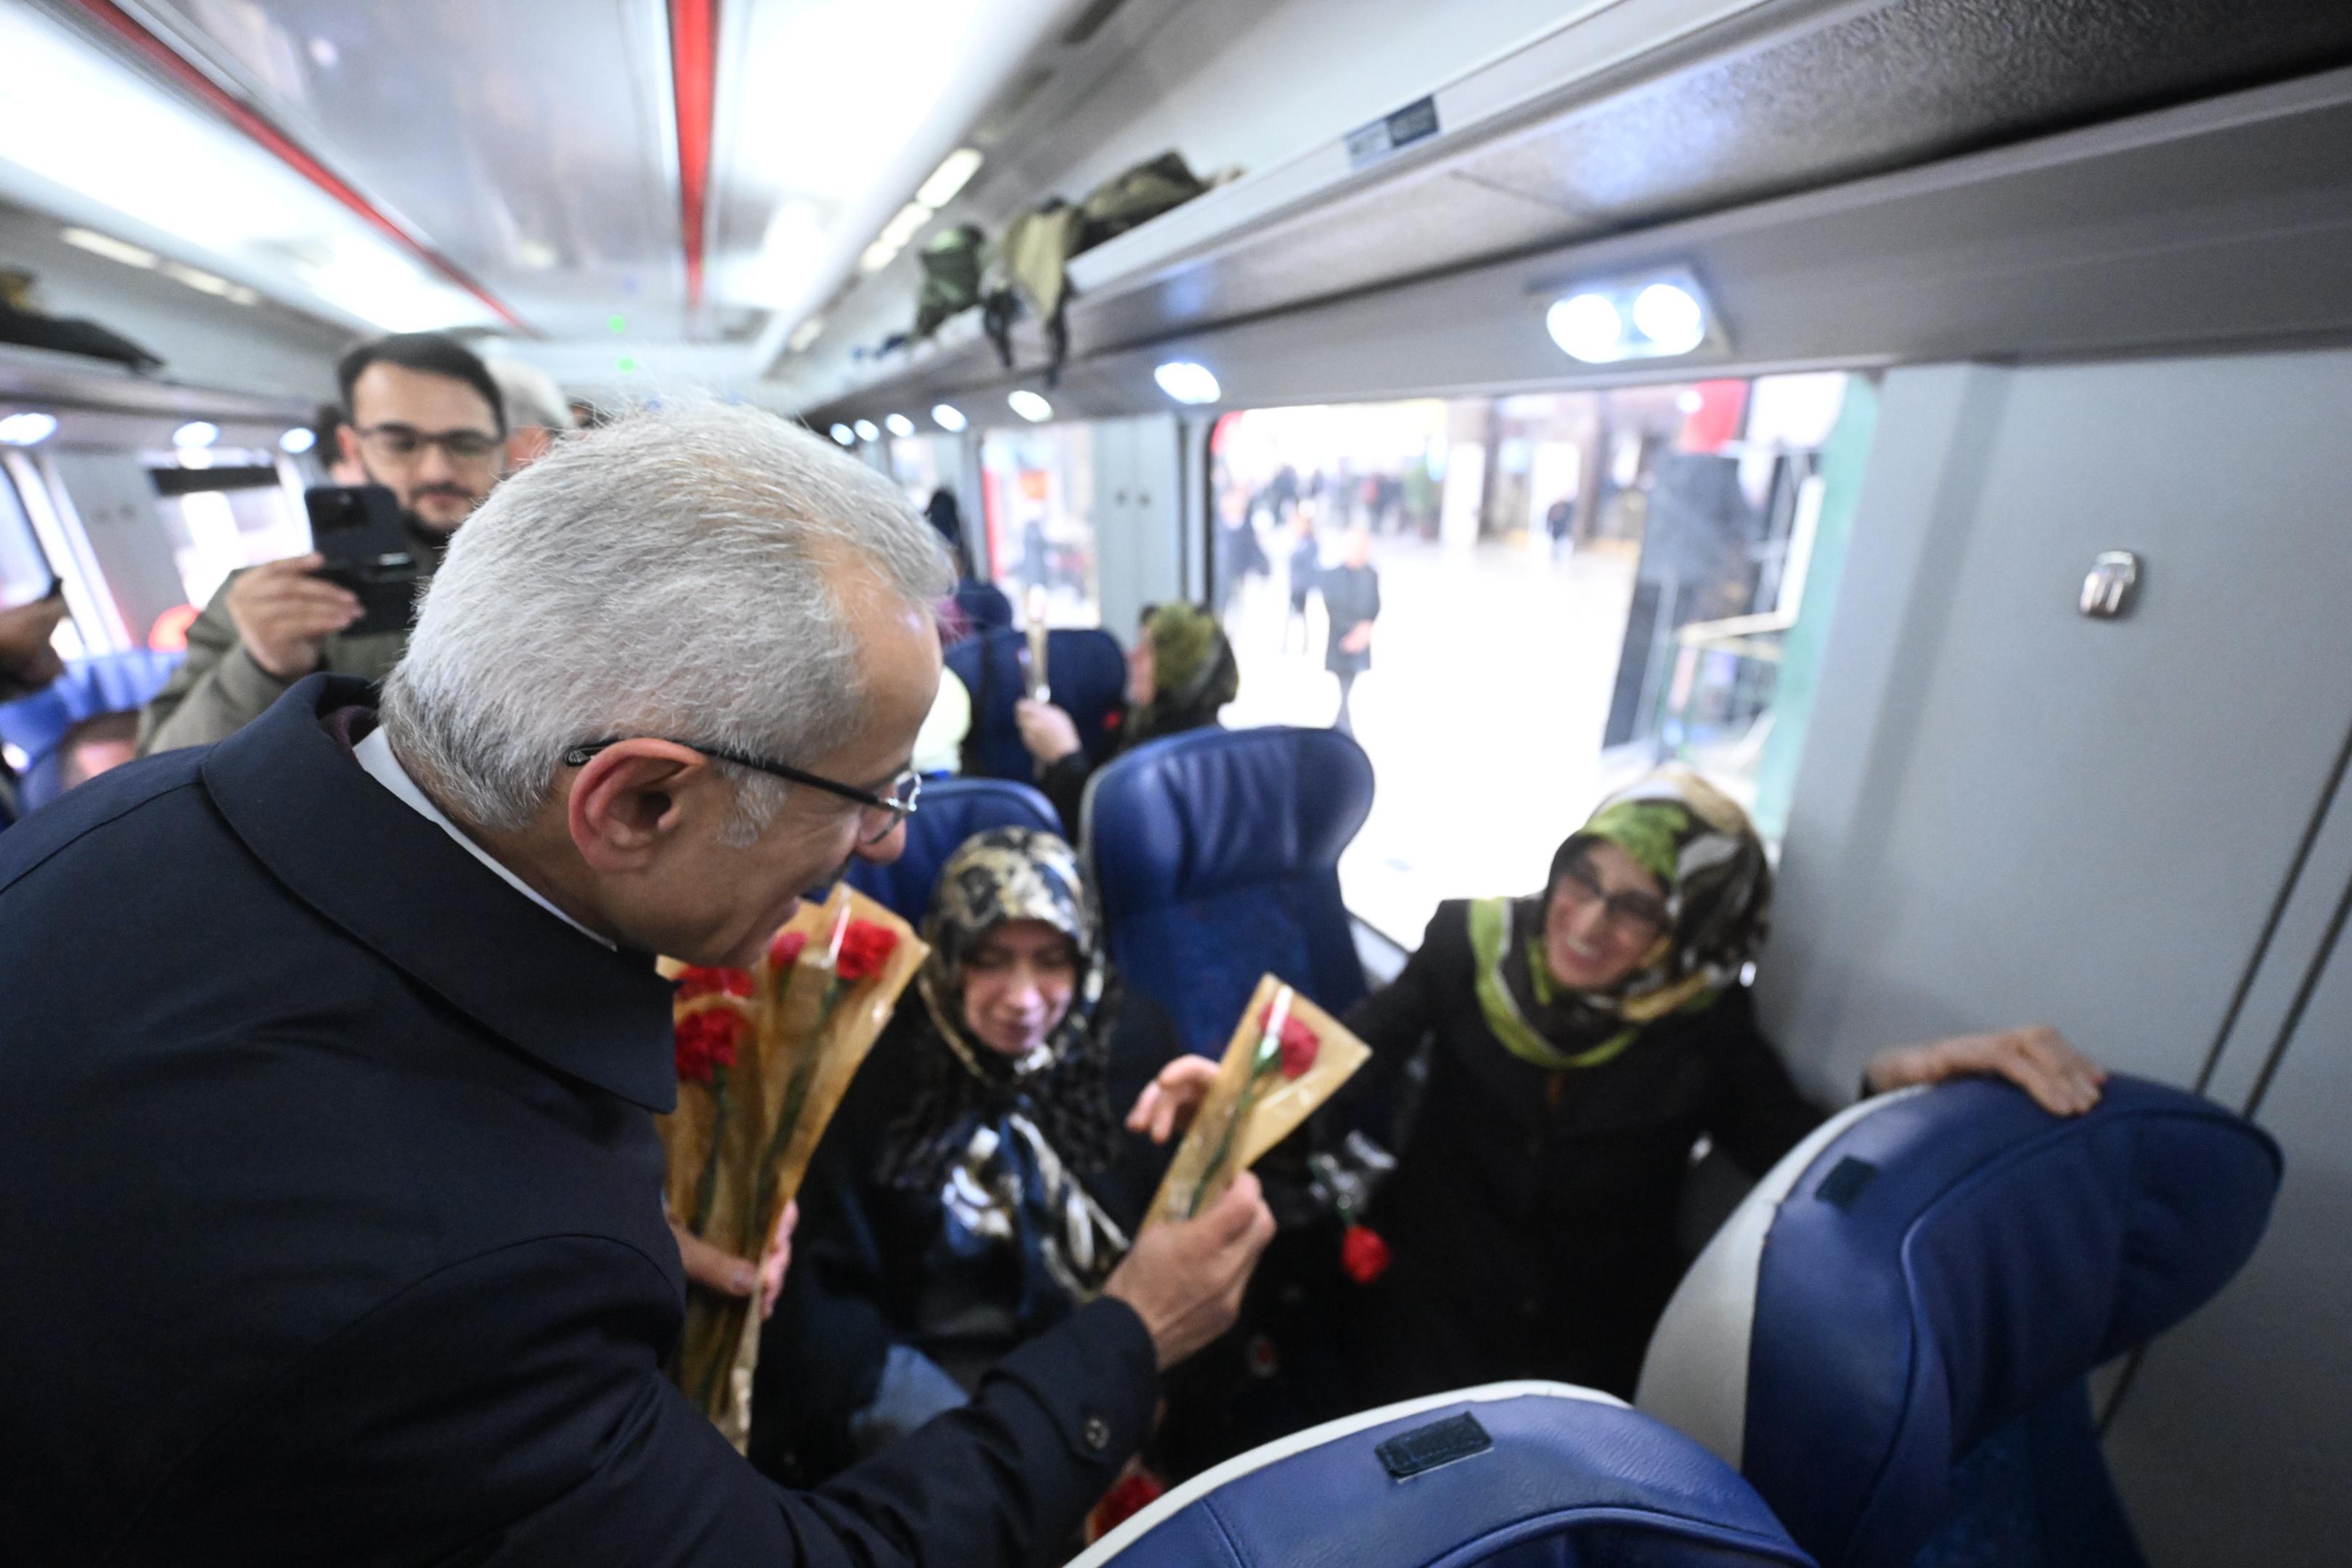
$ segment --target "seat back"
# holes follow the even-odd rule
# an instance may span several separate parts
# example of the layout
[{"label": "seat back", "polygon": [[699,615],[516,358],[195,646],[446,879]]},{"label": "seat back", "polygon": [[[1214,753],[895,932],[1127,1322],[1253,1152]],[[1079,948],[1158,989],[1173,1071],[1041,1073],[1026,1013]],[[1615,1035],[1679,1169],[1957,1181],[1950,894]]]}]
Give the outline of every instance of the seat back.
[{"label": "seat back", "polygon": [[1554,1384],[1496,1384],[1383,1408],[1300,1433],[1216,1467],[1159,1500],[1096,1543],[1071,1568],[1158,1568],[1215,1563],[1236,1568],[1344,1563],[1350,1568],[1465,1568],[1474,1563],[1521,1568],[1636,1563],[1651,1568],[1806,1563],[1810,1562],[1738,1475],[1702,1447],[1605,1394]]},{"label": "seat back", "polygon": [[1006,780],[948,777],[925,784],[918,808],[907,821],[905,847],[898,859],[886,865],[856,858],[845,875],[850,885],[881,902],[911,923],[919,923],[944,863],[970,837],[992,827],[1012,826],[1060,834],[1059,821],[1050,803],[1033,786]]},{"label": "seat back", "polygon": [[1126,981],[1172,1014],[1186,1048],[1218,1056],[1262,973],[1271,971],[1335,1014],[1363,997],[1367,987],[1339,889],[1336,863],[1370,813],[1374,785],[1371,764],[1353,740],[1329,730],[1270,727],[1240,731],[1201,730],[1146,743],[1116,760],[1089,780],[1085,814],[1086,849],[1103,910],[1110,955]]},{"label": "seat back", "polygon": [[[1022,665],[1024,634],[1009,628],[979,632],[947,647],[945,660],[971,693],[974,715],[966,749],[967,774],[1029,782],[1035,778],[1035,763],[1020,739],[1014,710],[1024,690]],[[1047,633],[1047,679],[1055,703],[1071,714],[1085,751],[1098,763],[1111,752],[1124,712],[1127,670],[1124,652],[1110,633],[1090,628],[1059,628]]]},{"label": "seat back", "polygon": [[[1781,1162],[1717,1233],[1685,1279],[1649,1347],[1637,1403],[1737,1464],[1799,1541],[1828,1568],[1907,1564],[1931,1542],[1965,1559],[1971,1531],[1978,1559],[2021,1564],[2134,1561],[2137,1553],[2096,1451],[2081,1384],[2091,1369],[2143,1343],[2210,1299],[2246,1261],[2264,1229],[2282,1169],[2275,1142],[2251,1123],[2192,1094],[2116,1076],[2091,1113],[2055,1119],[2008,1084],[1974,1079],[1867,1100],[1831,1121]],[[1982,1489],[2004,1478],[2027,1490],[1993,1498]],[[2076,1478],[2064,1489],[2046,1484],[2061,1469]]]},{"label": "seat back", "polygon": [[63,743],[76,724],[108,714],[135,712],[163,688],[184,655],[178,651],[163,652],[138,649],[73,661],[59,679],[46,689],[0,707],[0,740],[21,749],[28,758],[19,783],[20,805],[27,812],[63,792]]},{"label": "seat back", "polygon": [[1005,594],[992,583],[964,577],[958,583],[952,601],[966,634],[972,635],[1011,627],[1013,618],[1012,605]]}]

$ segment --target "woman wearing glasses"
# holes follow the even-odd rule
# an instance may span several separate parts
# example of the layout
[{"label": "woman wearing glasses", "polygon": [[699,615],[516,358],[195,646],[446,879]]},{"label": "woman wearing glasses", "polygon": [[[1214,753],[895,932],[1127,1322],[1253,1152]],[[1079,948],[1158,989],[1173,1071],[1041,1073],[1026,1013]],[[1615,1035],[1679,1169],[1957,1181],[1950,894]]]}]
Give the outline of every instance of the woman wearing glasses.
[{"label": "woman wearing glasses", "polygon": [[933,951],[832,1122],[801,1192],[793,1268],[761,1352],[752,1455],[768,1470],[810,1485],[965,1400],[989,1366],[1095,1296],[1124,1255],[1168,1154],[1121,1126],[1118,1114],[1179,1047],[1171,1021],[1146,999],[1122,994],[1101,954],[1076,853],[1059,837],[1034,830],[999,827],[968,839],[943,868],[921,931]]},{"label": "woman wearing glasses", "polygon": [[[1761,843],[1739,806],[1696,776],[1668,773],[1613,798],[1558,849],[1543,890],[1529,897],[1444,903],[1402,973],[1346,1019],[1376,1054],[1347,1096],[1353,1104],[1433,1037],[1425,1089],[1397,1166],[1365,1218],[1388,1244],[1394,1261],[1369,1288],[1342,1286],[1353,1338],[1354,1400],[1360,1406],[1507,1378],[1543,1377],[1631,1395],[1647,1339],[1685,1265],[1675,1225],[1693,1145],[1703,1137],[1759,1175],[1818,1124],[1824,1112],[1802,1098],[1757,1024],[1744,975],[1765,937],[1771,879]],[[1871,1093],[1969,1073],[1997,1072],[2020,1083],[2053,1113],[2078,1113],[2095,1102],[2104,1074],[2052,1030],[2036,1027],[1885,1052],[1868,1065]],[[1164,1071],[1150,1098],[1162,1105],[1192,1099],[1190,1061]]]}]

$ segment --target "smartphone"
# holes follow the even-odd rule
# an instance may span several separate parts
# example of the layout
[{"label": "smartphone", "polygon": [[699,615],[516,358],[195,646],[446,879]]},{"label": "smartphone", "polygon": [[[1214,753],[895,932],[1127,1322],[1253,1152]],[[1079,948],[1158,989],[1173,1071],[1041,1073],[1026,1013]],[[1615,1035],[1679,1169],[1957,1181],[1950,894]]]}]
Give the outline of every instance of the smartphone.
[{"label": "smartphone", "polygon": [[327,562],[318,575],[348,589],[362,600],[364,614],[345,631],[356,634],[402,631],[408,626],[419,572],[393,491],[380,485],[312,487],[304,493],[314,548]]}]

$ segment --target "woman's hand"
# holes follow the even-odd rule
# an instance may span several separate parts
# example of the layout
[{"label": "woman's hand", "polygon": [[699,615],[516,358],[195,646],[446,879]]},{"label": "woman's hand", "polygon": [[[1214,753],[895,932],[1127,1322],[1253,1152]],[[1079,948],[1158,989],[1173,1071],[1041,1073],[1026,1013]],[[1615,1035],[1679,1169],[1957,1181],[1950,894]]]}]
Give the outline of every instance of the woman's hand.
[{"label": "woman's hand", "polygon": [[1082,749],[1071,715],[1057,706],[1024,698],[1015,704],[1016,721],[1024,745],[1039,763],[1048,766]]},{"label": "woman's hand", "polygon": [[1359,622],[1344,635],[1339,645],[1343,652],[1350,654],[1362,653],[1371,641],[1373,622]]},{"label": "woman's hand", "polygon": [[1959,1076],[1986,1075],[2001,1077],[2023,1089],[2051,1113],[2066,1116],[2085,1112],[2097,1103],[2107,1073],[2101,1066],[2080,1052],[2054,1027],[2034,1026],[1988,1034],[1957,1037],[1920,1047],[1891,1048],[1874,1058],[1865,1069],[1865,1081],[1874,1094],[1915,1084],[1932,1084]]},{"label": "woman's hand", "polygon": [[666,1215],[679,1249],[682,1267],[690,1282],[719,1294],[741,1299],[751,1298],[757,1292],[761,1321],[771,1318],[780,1297],[791,1254],[791,1238],[797,1223],[797,1204],[788,1204],[781,1215],[771,1245],[758,1264],[728,1252],[689,1234],[675,1218]]},{"label": "woman's hand", "polygon": [[1155,1143],[1162,1144],[1189,1126],[1221,1069],[1218,1062],[1199,1055],[1185,1055],[1170,1062],[1142,1091],[1125,1121],[1129,1131],[1148,1134]]}]

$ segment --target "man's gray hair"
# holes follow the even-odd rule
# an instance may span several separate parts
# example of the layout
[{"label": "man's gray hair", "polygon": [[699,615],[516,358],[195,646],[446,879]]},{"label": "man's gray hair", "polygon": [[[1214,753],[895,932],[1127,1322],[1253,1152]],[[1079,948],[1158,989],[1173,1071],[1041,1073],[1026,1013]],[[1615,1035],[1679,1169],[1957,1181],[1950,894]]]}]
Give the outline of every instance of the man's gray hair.
[{"label": "man's gray hair", "polygon": [[504,421],[509,432],[535,427],[559,433],[572,430],[578,423],[555,378],[539,367],[516,359],[485,359],[485,365],[500,392]]},{"label": "man's gray hair", "polygon": [[[758,409],[698,401],[632,416],[560,443],[543,458],[501,484],[457,532],[421,605],[404,657],[385,681],[382,721],[401,761],[467,822],[495,831],[520,830],[551,796],[564,752],[606,738],[649,736],[804,763],[851,740],[864,707],[861,645],[841,601],[843,578],[864,577],[888,597],[928,607],[952,586],[940,542],[894,483],[826,440]],[[747,844],[768,826],[790,785],[721,763],[740,786],[728,841]]]}]

